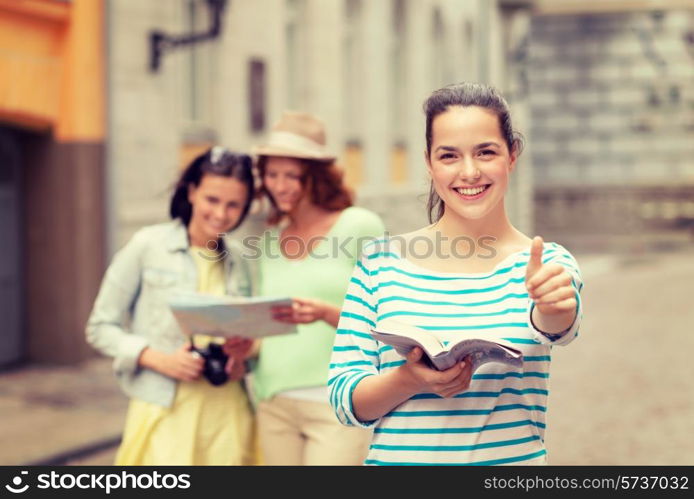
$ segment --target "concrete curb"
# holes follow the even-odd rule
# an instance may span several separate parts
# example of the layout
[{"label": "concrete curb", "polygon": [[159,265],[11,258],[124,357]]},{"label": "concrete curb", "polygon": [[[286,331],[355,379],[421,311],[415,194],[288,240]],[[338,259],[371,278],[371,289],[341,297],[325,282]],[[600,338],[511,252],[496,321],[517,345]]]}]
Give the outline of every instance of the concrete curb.
[{"label": "concrete curb", "polygon": [[78,459],[82,459],[120,444],[123,435],[119,435],[107,437],[83,446],[77,447],[48,456],[36,461],[24,463],[20,466],[56,466],[67,465],[71,461]]}]

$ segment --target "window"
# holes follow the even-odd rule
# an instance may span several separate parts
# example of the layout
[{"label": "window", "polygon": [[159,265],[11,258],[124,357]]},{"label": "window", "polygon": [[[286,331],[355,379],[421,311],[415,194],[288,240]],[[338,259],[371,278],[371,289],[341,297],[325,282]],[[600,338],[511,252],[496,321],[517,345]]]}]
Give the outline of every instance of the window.
[{"label": "window", "polygon": [[390,59],[391,63],[390,72],[391,83],[390,88],[391,101],[390,105],[391,119],[391,126],[393,140],[390,161],[390,181],[394,184],[403,184],[407,182],[407,150],[406,146],[407,140],[407,71],[407,13],[405,0],[392,0],[392,38]]},{"label": "window", "polygon": [[257,58],[251,58],[248,64],[248,82],[249,128],[253,134],[263,132],[265,128],[266,102],[265,61]]},{"label": "window", "polygon": [[358,144],[360,135],[363,101],[362,97],[363,75],[363,60],[364,56],[362,26],[362,0],[346,0],[344,6],[345,10],[344,14],[345,18],[343,46],[343,58],[345,81],[345,90],[343,114],[343,123],[345,138],[348,144]]},{"label": "window", "polygon": [[407,27],[406,6],[404,0],[392,0],[392,40],[390,61],[391,65],[390,71],[391,75],[391,124],[394,136],[398,143],[404,143],[407,131],[406,126],[406,115],[405,111],[407,104],[407,75],[406,56],[407,52],[406,39]]}]

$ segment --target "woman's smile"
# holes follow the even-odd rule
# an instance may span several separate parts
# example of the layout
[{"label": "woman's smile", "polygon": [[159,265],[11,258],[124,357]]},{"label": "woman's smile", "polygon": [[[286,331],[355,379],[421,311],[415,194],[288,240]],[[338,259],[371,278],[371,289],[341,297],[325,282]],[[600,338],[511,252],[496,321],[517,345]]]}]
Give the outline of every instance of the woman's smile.
[{"label": "woman's smile", "polygon": [[481,198],[485,196],[492,184],[485,184],[480,186],[470,187],[453,187],[452,189],[458,194],[460,198],[466,201],[473,201]]}]

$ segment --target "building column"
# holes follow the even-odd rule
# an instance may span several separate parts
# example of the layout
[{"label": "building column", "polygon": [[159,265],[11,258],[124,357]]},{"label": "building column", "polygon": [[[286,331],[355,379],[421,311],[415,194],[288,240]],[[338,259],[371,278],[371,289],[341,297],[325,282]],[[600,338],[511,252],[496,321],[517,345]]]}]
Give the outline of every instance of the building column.
[{"label": "building column", "polygon": [[[532,145],[526,140],[530,137],[531,117],[527,71],[527,50],[530,33],[531,13],[526,9],[517,9],[506,12],[499,12],[499,39],[503,41],[496,59],[507,61],[505,74],[501,75],[497,71],[498,86],[509,102],[514,128],[522,133],[526,141],[524,149],[517,162],[516,168],[512,175],[506,202],[507,211],[514,226],[529,236],[533,235],[534,186],[532,156]],[[502,40],[503,33],[508,35]]]},{"label": "building column", "polygon": [[310,0],[307,6],[307,71],[305,85],[307,105],[307,110],[315,114],[325,122],[329,150],[338,155],[342,152],[343,142],[342,102],[343,96],[342,32],[343,20],[343,0]]},{"label": "building column", "polygon": [[391,102],[388,72],[391,66],[389,56],[391,29],[391,3],[383,1],[365,1],[363,5],[363,33],[366,50],[364,61],[363,88],[364,109],[366,114],[363,118],[364,123],[362,136],[364,165],[364,180],[362,190],[365,194],[381,190],[388,185],[391,158],[392,136],[390,128],[390,108]]},{"label": "building column", "polygon": [[429,20],[431,15],[428,2],[416,0],[407,3],[407,44],[408,50],[406,56],[407,88],[407,109],[405,114],[407,122],[407,163],[409,184],[412,189],[423,192],[428,188],[428,184],[424,154],[426,146],[425,137],[425,116],[422,110],[423,102],[432,90],[431,86],[429,53],[431,44],[430,23],[421,20]]}]

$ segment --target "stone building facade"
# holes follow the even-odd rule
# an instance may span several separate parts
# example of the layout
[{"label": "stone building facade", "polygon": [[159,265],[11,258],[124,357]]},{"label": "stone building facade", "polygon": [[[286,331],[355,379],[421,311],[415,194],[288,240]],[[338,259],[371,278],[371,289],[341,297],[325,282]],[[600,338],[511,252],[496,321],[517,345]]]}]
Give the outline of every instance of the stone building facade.
[{"label": "stone building facade", "polygon": [[543,233],[563,239],[581,250],[638,249],[655,246],[666,247],[692,241],[694,222],[694,32],[694,5],[681,2],[652,2],[651,9],[621,10],[599,13],[577,8],[575,12],[533,16],[529,34],[525,70],[532,122],[529,138],[533,145],[532,159],[534,170],[536,225]]},{"label": "stone building facade", "polygon": [[[426,223],[424,196],[428,190],[423,160],[424,140],[424,117],[420,107],[429,92],[446,84],[463,80],[486,81],[506,88],[503,44],[508,14],[503,2],[480,0],[461,1],[453,0],[235,0],[226,3],[221,38],[165,54],[158,72],[148,69],[147,35],[154,29],[177,35],[192,29],[204,30],[207,24],[207,6],[204,0],[178,0],[167,2],[143,2],[136,0],[113,0],[109,2],[110,172],[110,249],[121,246],[137,227],[165,218],[170,185],[183,161],[213,142],[246,151],[264,139],[271,126],[285,108],[311,111],[326,121],[330,149],[337,153],[349,184],[355,188],[360,203],[382,214],[391,233],[411,230]],[[530,168],[528,164],[513,189],[514,217],[528,230],[530,222]],[[245,230],[258,230],[251,223]],[[523,102],[513,104],[521,110]]]}]

